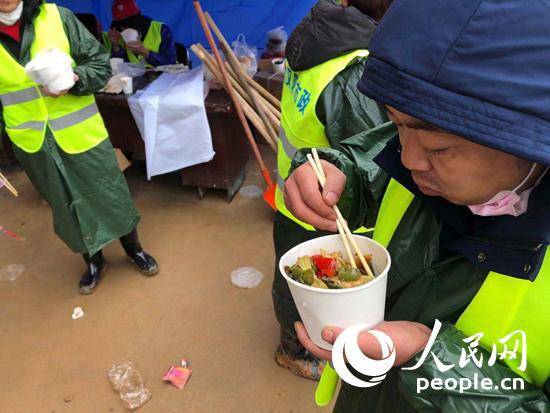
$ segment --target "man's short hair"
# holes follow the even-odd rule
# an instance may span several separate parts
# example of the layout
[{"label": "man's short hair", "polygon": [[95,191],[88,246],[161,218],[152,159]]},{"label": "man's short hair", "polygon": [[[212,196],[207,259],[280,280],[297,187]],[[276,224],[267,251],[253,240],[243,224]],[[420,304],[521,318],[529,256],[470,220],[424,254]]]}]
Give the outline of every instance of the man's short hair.
[{"label": "man's short hair", "polygon": [[349,0],[348,4],[358,9],[364,14],[368,15],[376,20],[380,20],[386,12],[390,6],[393,0]]}]

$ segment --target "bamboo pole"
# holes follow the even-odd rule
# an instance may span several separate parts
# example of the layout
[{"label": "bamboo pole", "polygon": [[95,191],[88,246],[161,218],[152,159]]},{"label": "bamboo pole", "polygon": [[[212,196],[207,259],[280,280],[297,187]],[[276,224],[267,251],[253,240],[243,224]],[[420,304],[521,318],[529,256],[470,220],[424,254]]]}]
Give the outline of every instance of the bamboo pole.
[{"label": "bamboo pole", "polygon": [[[245,72],[245,78],[248,82],[250,86],[254,88],[269,101],[277,108],[280,109],[280,101],[268,91],[260,85]],[[228,49],[232,49],[229,44],[212,18],[207,11],[205,16],[210,26],[219,38],[221,44],[225,45]]]},{"label": "bamboo pole", "polygon": [[[231,78],[232,83],[235,87],[236,91],[244,112],[247,117],[274,151],[277,152],[276,142],[273,141],[267,132],[259,116],[252,108],[247,100],[243,97],[244,91],[236,81],[235,79]],[[198,45],[194,45],[190,48],[199,58],[219,81],[223,84],[223,77],[211,57],[204,53]]]},{"label": "bamboo pole", "polygon": [[[271,105],[271,103],[266,100],[260,95],[256,95],[258,102],[262,107],[267,116],[271,121],[275,131],[279,131],[280,127],[280,123],[281,115],[280,111]],[[225,62],[226,67],[229,72],[235,79],[239,80],[238,76],[231,65],[227,62]]]},{"label": "bamboo pole", "polygon": [[242,106],[234,88],[233,88],[221,57],[218,50],[210,29],[207,22],[202,8],[200,4],[199,0],[194,0],[194,7],[208,41],[216,58],[219,69],[224,80],[224,84],[233,102],[234,106],[247,138],[252,148],[255,157],[267,186],[263,199],[276,211],[275,198],[275,192],[276,188],[258,147],[255,141],[251,130],[245,115],[243,111]]},{"label": "bamboo pole", "polygon": [[253,101],[253,105],[265,125],[267,130],[275,141],[278,139],[278,129],[276,131],[259,102],[257,92],[247,81],[247,74],[225,38],[223,34],[209,14],[205,13],[206,20],[218,39],[221,48],[233,70],[236,74],[238,79],[252,100]]},{"label": "bamboo pole", "polygon": [[17,197],[19,196],[18,192],[15,188],[5,176],[0,172],[0,183],[1,183],[11,192],[13,196]]}]

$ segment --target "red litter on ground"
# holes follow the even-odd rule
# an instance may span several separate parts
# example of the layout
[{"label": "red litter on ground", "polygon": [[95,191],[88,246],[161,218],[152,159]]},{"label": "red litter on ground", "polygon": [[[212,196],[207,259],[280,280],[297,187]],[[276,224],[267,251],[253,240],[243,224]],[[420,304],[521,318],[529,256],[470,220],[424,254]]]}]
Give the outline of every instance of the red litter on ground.
[{"label": "red litter on ground", "polygon": [[0,234],[3,234],[8,237],[18,241],[25,241],[25,238],[20,236],[17,234],[4,228],[3,226],[0,226]]},{"label": "red litter on ground", "polygon": [[191,377],[192,371],[187,360],[183,359],[181,361],[181,366],[171,366],[167,373],[164,375],[163,380],[172,384],[179,389],[183,389]]}]

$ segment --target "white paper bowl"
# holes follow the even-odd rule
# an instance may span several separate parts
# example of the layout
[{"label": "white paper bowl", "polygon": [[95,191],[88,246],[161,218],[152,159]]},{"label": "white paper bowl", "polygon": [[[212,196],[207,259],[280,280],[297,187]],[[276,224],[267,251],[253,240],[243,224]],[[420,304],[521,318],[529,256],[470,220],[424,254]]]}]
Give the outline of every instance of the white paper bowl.
[{"label": "white paper bowl", "polygon": [[121,35],[124,40],[125,43],[129,43],[131,42],[140,40],[139,32],[134,29],[125,29],[125,30],[121,32]]},{"label": "white paper bowl", "polygon": [[387,282],[387,277],[391,264],[391,259],[387,250],[380,244],[368,238],[354,235],[356,242],[363,254],[371,254],[376,279],[362,286],[349,289],[332,290],[315,288],[300,283],[294,280],[286,274],[285,267],[294,265],[299,257],[319,254],[321,249],[330,253],[339,252],[346,256],[345,250],[340,235],[330,235],[305,242],[288,251],[280,260],[279,269],[288,284],[301,318],[309,335],[313,342],[324,349],[331,350],[332,346],[322,339],[321,334],[323,328],[329,326],[345,328],[358,324],[366,324],[374,326],[382,322],[384,318]]},{"label": "white paper bowl", "polygon": [[272,62],[272,72],[275,74],[280,74],[285,73],[285,68],[286,70],[284,59],[280,58],[276,59],[273,59]]}]

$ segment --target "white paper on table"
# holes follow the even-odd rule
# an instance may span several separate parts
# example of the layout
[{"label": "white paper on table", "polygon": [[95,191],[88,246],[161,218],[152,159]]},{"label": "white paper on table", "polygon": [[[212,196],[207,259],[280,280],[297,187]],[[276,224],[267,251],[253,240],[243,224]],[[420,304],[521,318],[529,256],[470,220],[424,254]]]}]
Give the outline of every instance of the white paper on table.
[{"label": "white paper on table", "polygon": [[145,89],[137,93],[128,99],[129,106],[145,143],[148,180],[155,176],[171,172],[212,160],[214,156],[211,133],[204,103],[203,68],[200,67],[189,72],[178,74],[164,74]]}]

